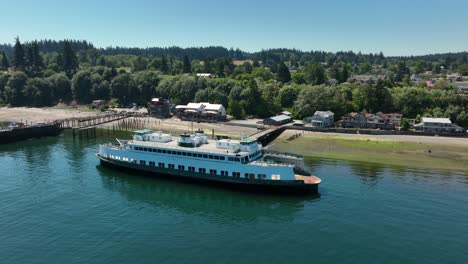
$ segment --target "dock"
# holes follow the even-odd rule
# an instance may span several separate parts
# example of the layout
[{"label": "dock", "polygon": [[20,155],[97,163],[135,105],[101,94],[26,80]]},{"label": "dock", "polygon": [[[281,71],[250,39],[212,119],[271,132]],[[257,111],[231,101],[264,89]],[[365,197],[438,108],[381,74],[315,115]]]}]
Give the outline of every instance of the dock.
[{"label": "dock", "polygon": [[72,129],[72,133],[73,137],[79,136],[79,137],[83,136],[88,137],[96,137],[96,126],[117,121],[130,117],[135,115],[133,113],[125,112],[120,113],[113,113],[109,114],[92,116],[88,117],[73,118],[69,118],[55,121],[60,124],[60,129]]},{"label": "dock", "polygon": [[51,123],[31,126],[27,126],[8,129],[0,130],[0,144],[12,143],[15,142],[32,138],[37,138],[51,136],[55,136],[59,135],[61,131],[60,124],[55,122]]},{"label": "dock", "polygon": [[261,146],[266,146],[274,140],[286,130],[286,126],[279,126],[275,127],[271,127],[267,129],[253,134],[248,137],[255,139],[263,145]]}]

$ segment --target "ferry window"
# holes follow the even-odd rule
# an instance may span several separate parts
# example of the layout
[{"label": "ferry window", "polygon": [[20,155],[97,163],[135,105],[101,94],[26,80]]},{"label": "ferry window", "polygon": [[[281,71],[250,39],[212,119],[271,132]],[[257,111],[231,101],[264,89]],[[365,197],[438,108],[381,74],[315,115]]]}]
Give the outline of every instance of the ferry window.
[{"label": "ferry window", "polygon": [[142,149],[146,152],[149,150],[146,148]]},{"label": "ferry window", "polygon": [[223,156],[218,157],[221,159],[219,160],[225,160],[225,157]]},{"label": "ferry window", "polygon": [[167,150],[167,154],[172,154],[172,151],[171,150]]},{"label": "ferry window", "polygon": [[178,150],[177,155],[181,155],[181,152],[179,151]]},{"label": "ferry window", "polygon": [[209,159],[213,159],[213,155],[209,155],[209,157],[208,155]]},{"label": "ferry window", "polygon": [[168,164],[168,168],[170,169],[174,169],[175,167],[175,165],[173,164]]},{"label": "ferry window", "polygon": [[207,154],[203,154],[203,158],[208,158],[208,155]]},{"label": "ferry window", "polygon": [[188,169],[190,172],[195,172],[195,167],[193,167],[189,166]]},{"label": "ferry window", "polygon": [[255,179],[255,174],[249,173],[245,173],[245,178],[251,179]]},{"label": "ferry window", "polygon": [[234,158],[230,157],[228,157],[228,161],[234,161]]},{"label": "ferry window", "polygon": [[182,156],[187,156],[187,153],[186,152],[182,152]]},{"label": "ferry window", "polygon": [[217,171],[216,170],[210,169],[210,174],[215,175],[217,174]]},{"label": "ferry window", "polygon": [[192,153],[188,152],[190,153],[186,153],[188,154],[186,155],[191,157],[192,155]]},{"label": "ferry window", "polygon": [[158,162],[158,167],[163,168],[165,167],[165,164],[160,162],[159,164]]},{"label": "ferry window", "polygon": [[202,158],[202,154],[198,154],[196,155],[200,158]]},{"label": "ferry window", "polygon": [[218,156],[214,156],[215,161],[216,160],[219,160],[221,158]]},{"label": "ferry window", "polygon": [[150,160],[149,165],[151,166],[155,166],[155,162],[151,162]]},{"label": "ferry window", "polygon": [[258,174],[257,177],[258,175],[258,179],[266,179],[266,175],[264,174]]},{"label": "ferry window", "polygon": [[161,153],[161,150],[159,149],[156,150],[158,151],[156,152]]},{"label": "ferry window", "polygon": [[138,162],[134,159],[131,159],[131,162],[136,164]]},{"label": "ferry window", "polygon": [[160,151],[164,154],[167,153],[166,150],[162,150]]},{"label": "ferry window", "polygon": [[233,177],[239,178],[240,176],[240,172],[233,172],[232,175],[233,173]]},{"label": "ferry window", "polygon": [[185,169],[183,165],[178,165],[178,170],[184,171]]},{"label": "ferry window", "polygon": [[204,168],[199,168],[199,172],[202,173],[206,173],[206,169]]},{"label": "ferry window", "polygon": [[140,160],[140,164],[142,165],[146,165],[146,161],[142,160]]},{"label": "ferry window", "polygon": [[238,162],[241,160],[239,158],[235,158],[235,161]]}]

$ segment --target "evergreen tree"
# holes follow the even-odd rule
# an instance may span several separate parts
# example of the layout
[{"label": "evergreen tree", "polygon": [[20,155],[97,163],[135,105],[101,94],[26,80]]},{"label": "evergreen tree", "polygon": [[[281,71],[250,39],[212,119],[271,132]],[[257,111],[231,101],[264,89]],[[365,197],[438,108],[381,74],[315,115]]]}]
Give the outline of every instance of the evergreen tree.
[{"label": "evergreen tree", "polygon": [[248,62],[245,62],[243,66],[244,68],[244,72],[250,74],[252,73],[252,69],[253,69],[251,64],[247,61]]},{"label": "evergreen tree", "polygon": [[305,77],[305,79],[309,84],[316,85],[324,83],[326,79],[325,76],[325,71],[323,67],[320,63],[314,62],[316,63],[310,63],[306,66],[304,71]]},{"label": "evergreen tree", "polygon": [[25,60],[26,58],[25,63],[27,65],[25,65],[28,69],[32,67],[33,65],[33,50],[31,45],[25,45],[25,49],[26,53]]},{"label": "evergreen tree", "polygon": [[10,66],[8,58],[4,51],[2,51],[2,58],[0,66],[3,70],[8,70],[9,66]]},{"label": "evergreen tree", "polygon": [[25,54],[23,46],[20,41],[18,36],[15,40],[14,53],[13,62],[13,66],[18,69],[24,69],[25,65]]},{"label": "evergreen tree", "polygon": [[189,73],[193,72],[191,70],[191,64],[189,59],[187,55],[185,55],[183,61],[183,72],[185,73]]},{"label": "evergreen tree", "polygon": [[32,65],[34,69],[36,71],[42,68],[43,68],[44,65],[42,57],[39,52],[39,46],[36,40],[31,44],[32,48],[32,55],[33,61]]},{"label": "evergreen tree", "polygon": [[63,66],[63,70],[68,74],[66,75],[72,76],[78,67],[78,60],[76,54],[72,48],[70,42],[66,40],[64,42],[64,46],[62,54]]},{"label": "evergreen tree", "polygon": [[291,81],[291,75],[289,71],[289,69],[285,64],[284,62],[281,62],[278,67],[277,74],[277,76],[278,80],[284,83]]},{"label": "evergreen tree", "polygon": [[161,58],[161,71],[165,74],[167,74],[169,70],[169,68],[166,57],[163,55]]}]

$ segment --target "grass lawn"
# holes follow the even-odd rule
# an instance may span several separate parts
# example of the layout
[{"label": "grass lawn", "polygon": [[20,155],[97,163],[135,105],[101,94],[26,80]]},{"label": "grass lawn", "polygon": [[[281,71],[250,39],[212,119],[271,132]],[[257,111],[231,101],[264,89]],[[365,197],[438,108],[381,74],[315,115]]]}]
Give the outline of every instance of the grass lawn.
[{"label": "grass lawn", "polygon": [[273,144],[271,148],[273,150],[290,152],[300,154],[308,158],[325,158],[354,161],[375,163],[399,166],[431,168],[434,169],[444,169],[468,171],[468,150],[464,147],[453,145],[449,145],[407,142],[402,142],[390,140],[378,139],[349,138],[338,136],[310,136],[306,135],[291,141],[287,141],[285,137],[279,137]]}]

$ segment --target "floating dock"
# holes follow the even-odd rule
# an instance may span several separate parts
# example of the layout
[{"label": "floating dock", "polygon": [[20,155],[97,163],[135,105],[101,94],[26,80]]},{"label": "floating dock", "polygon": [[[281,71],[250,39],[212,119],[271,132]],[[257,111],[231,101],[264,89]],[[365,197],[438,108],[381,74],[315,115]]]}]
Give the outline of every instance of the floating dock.
[{"label": "floating dock", "polygon": [[31,138],[37,138],[51,136],[55,136],[59,135],[61,131],[60,124],[55,122],[50,124],[44,124],[33,126],[19,127],[1,130],[0,131],[0,144],[5,144],[14,142],[24,140]]}]

